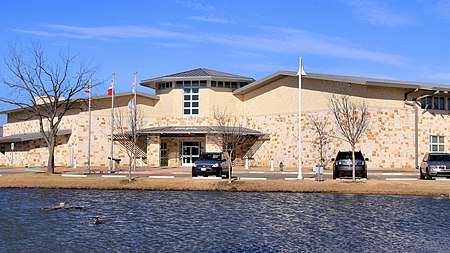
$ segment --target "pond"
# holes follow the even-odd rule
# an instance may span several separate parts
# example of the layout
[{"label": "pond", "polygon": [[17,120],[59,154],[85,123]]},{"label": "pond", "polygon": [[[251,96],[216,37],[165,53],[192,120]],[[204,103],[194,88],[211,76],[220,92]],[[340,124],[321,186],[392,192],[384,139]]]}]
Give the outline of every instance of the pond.
[{"label": "pond", "polygon": [[[1,189],[0,203],[2,214],[0,218],[0,252],[306,252],[450,252],[450,201],[444,198],[397,196],[325,194],[281,193],[205,192],[80,190],[30,189]],[[83,209],[45,210],[41,208],[57,206],[61,202]],[[97,216],[105,223],[97,225],[93,222]]]}]

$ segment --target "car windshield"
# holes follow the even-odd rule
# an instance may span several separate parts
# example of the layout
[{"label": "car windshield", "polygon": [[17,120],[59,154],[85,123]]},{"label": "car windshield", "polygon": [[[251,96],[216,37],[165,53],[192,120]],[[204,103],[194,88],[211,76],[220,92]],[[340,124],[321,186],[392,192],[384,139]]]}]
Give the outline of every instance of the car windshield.
[{"label": "car windshield", "polygon": [[198,160],[213,160],[220,161],[221,159],[221,154],[217,153],[203,153],[199,158]]},{"label": "car windshield", "polygon": [[450,155],[448,154],[436,154],[434,155],[430,155],[429,160],[430,161],[450,161]]},{"label": "car windshield", "polygon": [[[336,160],[347,159],[352,159],[352,152],[339,152],[337,156]],[[361,152],[355,152],[355,159],[360,160],[364,160],[363,156]]]}]

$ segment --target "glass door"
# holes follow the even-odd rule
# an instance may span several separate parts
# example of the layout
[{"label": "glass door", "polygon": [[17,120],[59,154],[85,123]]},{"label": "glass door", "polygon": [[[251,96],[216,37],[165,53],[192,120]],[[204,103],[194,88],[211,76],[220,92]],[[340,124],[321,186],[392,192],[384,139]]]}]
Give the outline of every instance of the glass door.
[{"label": "glass door", "polygon": [[167,142],[161,142],[160,147],[160,166],[168,166],[167,151]]},{"label": "glass door", "polygon": [[181,166],[192,166],[193,163],[199,158],[200,154],[200,142],[182,142],[181,155]]}]

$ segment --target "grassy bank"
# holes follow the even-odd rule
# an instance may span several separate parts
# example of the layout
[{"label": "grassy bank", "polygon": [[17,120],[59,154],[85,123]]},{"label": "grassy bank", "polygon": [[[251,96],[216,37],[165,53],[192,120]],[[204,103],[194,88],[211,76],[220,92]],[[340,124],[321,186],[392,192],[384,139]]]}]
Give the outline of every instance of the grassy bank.
[{"label": "grassy bank", "polygon": [[116,189],[139,190],[163,190],[186,191],[232,191],[255,192],[289,192],[322,193],[365,194],[413,195],[422,196],[448,196],[450,192],[450,181],[385,181],[379,180],[360,181],[328,180],[323,182],[309,181],[302,180],[298,181],[271,180],[267,181],[234,181],[230,184],[227,180],[196,180],[188,178],[174,179],[160,179],[136,178],[131,182],[124,178],[113,178],[91,177],[78,178],[72,177],[62,177],[58,175],[34,174],[17,174],[13,175],[4,175],[0,177],[0,188],[55,188],[78,189]]}]

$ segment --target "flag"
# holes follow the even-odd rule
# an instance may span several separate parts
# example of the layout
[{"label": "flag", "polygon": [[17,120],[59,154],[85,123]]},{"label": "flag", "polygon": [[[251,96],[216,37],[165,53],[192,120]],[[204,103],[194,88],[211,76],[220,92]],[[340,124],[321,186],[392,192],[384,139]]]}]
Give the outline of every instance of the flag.
[{"label": "flag", "polygon": [[134,99],[131,99],[128,104],[128,108],[129,112],[133,112],[135,108]]},{"label": "flag", "polygon": [[132,94],[133,93],[137,92],[136,91],[136,75],[133,82]]},{"label": "flag", "polygon": [[111,84],[111,85],[108,89],[108,96],[112,96],[113,94],[113,84]]},{"label": "flag", "polygon": [[91,91],[91,87],[89,84],[87,88],[85,91],[86,93],[90,93]]}]

